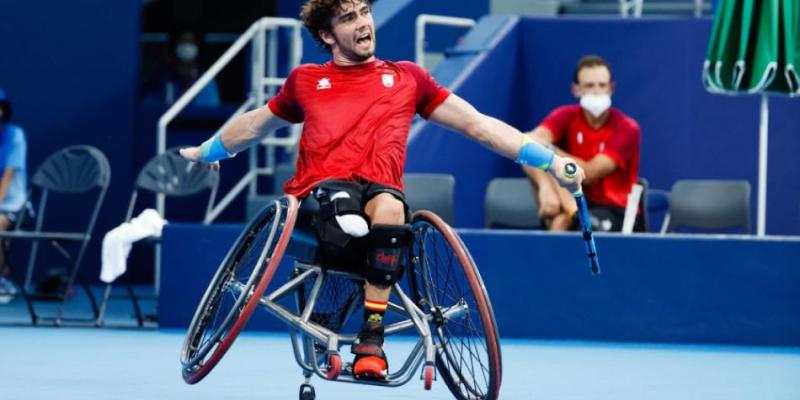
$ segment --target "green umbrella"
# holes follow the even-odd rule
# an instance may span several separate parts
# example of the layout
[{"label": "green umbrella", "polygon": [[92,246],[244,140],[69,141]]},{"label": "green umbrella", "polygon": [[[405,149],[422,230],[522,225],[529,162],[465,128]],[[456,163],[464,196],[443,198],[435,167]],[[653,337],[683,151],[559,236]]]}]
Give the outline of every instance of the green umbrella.
[{"label": "green umbrella", "polygon": [[703,82],[707,90],[713,93],[736,94],[762,94],[759,154],[759,173],[757,233],[764,236],[766,213],[766,182],[768,119],[768,93],[792,96],[800,95],[800,0],[720,0],[714,22],[703,71]]},{"label": "green umbrella", "polygon": [[800,80],[798,74],[800,67],[800,0],[721,0],[714,22],[704,67],[703,79],[707,90],[716,93],[777,93],[789,95],[800,95]]}]

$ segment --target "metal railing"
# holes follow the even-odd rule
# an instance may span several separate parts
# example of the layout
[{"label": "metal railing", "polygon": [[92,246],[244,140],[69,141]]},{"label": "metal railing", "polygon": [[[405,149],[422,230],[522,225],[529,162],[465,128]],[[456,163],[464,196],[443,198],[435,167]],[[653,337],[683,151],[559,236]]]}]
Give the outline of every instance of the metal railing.
[{"label": "metal railing", "polygon": [[643,4],[643,0],[619,0],[620,10],[620,15],[623,17],[628,17],[632,16],[635,18],[640,18],[642,15]]},{"label": "metal railing", "polygon": [[[161,116],[158,122],[157,154],[164,152],[167,147],[167,127],[190,103],[247,45],[251,43],[251,83],[252,87],[247,98],[222,126],[220,131],[229,125],[235,118],[256,107],[261,106],[276,93],[276,89],[285,83],[286,78],[277,77],[278,63],[278,29],[283,28],[292,29],[289,50],[288,71],[299,65],[302,57],[302,39],[301,35],[302,23],[296,19],[264,17],[252,24],[194,84]],[[212,209],[204,222],[210,223],[222,212],[245,187],[249,187],[249,195],[255,195],[257,191],[257,176],[273,174],[276,147],[292,147],[296,145],[301,130],[300,126],[296,125],[290,128],[291,135],[285,138],[267,137],[257,146],[248,149],[249,169],[245,175]],[[164,196],[158,196],[156,208],[164,216]],[[258,166],[258,153],[261,149],[265,153],[266,166]]]},{"label": "metal railing", "polygon": [[[619,0],[619,5],[620,15],[623,17],[629,17],[640,18],[642,15],[644,0]],[[698,18],[703,16],[704,0],[692,0],[694,4],[694,17]]]},{"label": "metal railing", "polygon": [[426,25],[431,24],[447,26],[472,28],[476,23],[476,21],[472,19],[426,14],[420,14],[416,20],[415,47],[415,62],[424,68],[425,48],[425,29]]}]

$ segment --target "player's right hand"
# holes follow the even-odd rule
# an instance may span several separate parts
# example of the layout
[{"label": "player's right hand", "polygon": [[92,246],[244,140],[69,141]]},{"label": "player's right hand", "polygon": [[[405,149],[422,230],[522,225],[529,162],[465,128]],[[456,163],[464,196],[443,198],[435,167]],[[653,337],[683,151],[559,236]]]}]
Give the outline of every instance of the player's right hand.
[{"label": "player's right hand", "polygon": [[219,170],[219,162],[209,163],[202,161],[202,152],[199,146],[190,147],[179,149],[179,154],[184,158],[192,162],[194,168],[207,168],[211,170]]},{"label": "player's right hand", "polygon": [[[573,192],[580,189],[582,182],[585,178],[585,171],[575,161],[570,158],[554,155],[550,168],[551,173],[555,176],[561,186]],[[576,173],[572,176],[568,176],[565,169],[566,165],[571,163],[574,164],[577,169]]]}]

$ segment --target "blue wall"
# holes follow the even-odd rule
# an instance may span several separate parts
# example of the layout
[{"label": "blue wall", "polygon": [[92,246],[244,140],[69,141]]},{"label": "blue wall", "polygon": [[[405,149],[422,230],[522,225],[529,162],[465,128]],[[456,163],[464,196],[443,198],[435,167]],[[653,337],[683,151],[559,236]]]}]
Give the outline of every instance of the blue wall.
[{"label": "blue wall", "polygon": [[[1,0],[0,6],[0,86],[6,89],[15,107],[15,122],[26,130],[28,142],[28,167],[31,173],[50,154],[63,147],[74,144],[89,144],[100,148],[109,158],[112,170],[112,184],[97,226],[95,239],[123,218],[132,183],[132,164],[135,121],[134,117],[138,86],[139,50],[139,17],[141,0],[115,1],[112,8],[107,1],[85,0],[64,2],[35,0],[25,1]],[[99,241],[95,240],[87,255],[87,265],[99,263]],[[58,213],[54,207],[47,214],[53,223],[71,218],[68,210]]]},{"label": "blue wall", "polygon": [[[519,50],[519,19],[514,17],[502,17],[492,16],[483,18],[476,29],[472,30],[458,47],[452,57],[447,59],[437,68],[435,75],[440,82],[453,88],[453,79],[465,78],[455,90],[458,95],[464,98],[481,111],[496,118],[512,123],[521,114],[520,103],[516,100],[519,84],[514,78],[520,76],[522,63]],[[513,163],[460,135],[420,119],[411,129],[406,168],[406,172],[433,172],[450,173],[456,176],[455,195],[455,217],[457,226],[478,227],[483,225],[483,201],[486,184],[494,177],[511,175],[519,173]]]},{"label": "blue wall", "polygon": [[[641,175],[648,178],[652,187],[667,189],[679,178],[748,179],[754,188],[752,204],[756,204],[759,101],[757,96],[719,96],[705,92],[700,79],[711,23],[710,19],[545,19],[525,18],[496,47],[485,49],[478,54],[486,60],[455,91],[482,111],[505,120],[522,130],[532,129],[556,106],[574,102],[569,89],[575,62],[583,54],[596,53],[608,58],[614,69],[617,91],[613,99],[615,105],[639,121],[642,128],[642,152]],[[455,134],[441,139],[443,129],[426,124],[410,145],[408,171],[433,170],[454,173],[456,180],[458,226],[479,227],[483,220],[482,194],[491,172],[507,171],[506,175],[522,175],[510,161],[484,154],[476,147],[465,146]],[[800,100],[775,97],[770,100],[770,147],[767,233],[775,234],[799,234],[800,181],[794,177],[800,172],[795,155],[800,147]],[[463,60],[448,60],[435,72],[438,78],[448,84],[453,74],[463,72]]]},{"label": "blue wall", "polygon": [[[800,283],[800,240],[783,238],[764,240],[707,236],[641,236],[597,235],[597,241],[603,272],[592,277],[579,234],[551,234],[540,232],[465,230],[459,233],[475,259],[491,298],[502,337],[650,342],[708,343],[800,346],[800,300],[796,290]],[[159,324],[163,328],[185,328],[217,266],[238,234],[240,227],[231,225],[207,227],[176,223],[165,228]],[[257,310],[248,329],[285,331],[285,327],[266,311]],[[276,273],[271,288],[285,282],[291,264],[285,261]],[[202,254],[191,250],[203,247]]]}]

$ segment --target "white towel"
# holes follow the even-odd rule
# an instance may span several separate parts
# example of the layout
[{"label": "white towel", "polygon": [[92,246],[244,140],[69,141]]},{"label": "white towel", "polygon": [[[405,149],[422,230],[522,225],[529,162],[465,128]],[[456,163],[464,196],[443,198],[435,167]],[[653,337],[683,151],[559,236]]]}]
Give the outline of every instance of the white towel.
[{"label": "white towel", "polygon": [[131,250],[132,244],[137,241],[149,237],[160,237],[162,232],[163,227],[167,222],[153,209],[145,209],[136,217],[129,222],[124,223],[108,232],[103,239],[101,260],[102,262],[100,278],[103,282],[109,283],[114,281],[116,278],[125,273],[127,266],[127,258]]}]

